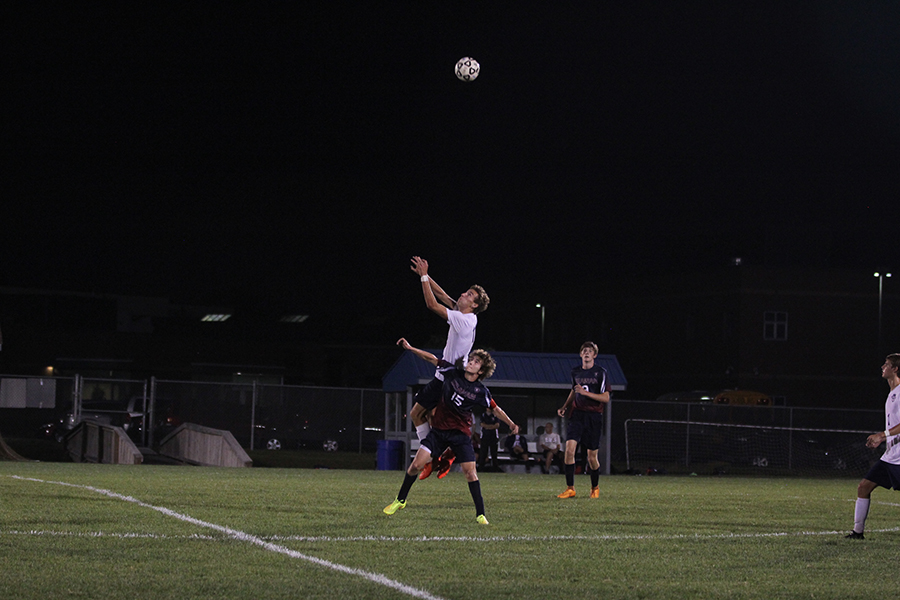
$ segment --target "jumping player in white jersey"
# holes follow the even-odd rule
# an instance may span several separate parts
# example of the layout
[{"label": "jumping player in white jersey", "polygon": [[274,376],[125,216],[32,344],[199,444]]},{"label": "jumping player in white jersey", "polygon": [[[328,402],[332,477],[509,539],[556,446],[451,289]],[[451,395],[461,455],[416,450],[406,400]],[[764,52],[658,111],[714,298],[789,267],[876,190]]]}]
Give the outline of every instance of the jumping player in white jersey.
[{"label": "jumping player in white jersey", "polygon": [[[477,323],[477,315],[487,309],[490,300],[482,286],[473,285],[455,301],[428,275],[428,262],[415,255],[411,260],[412,264],[410,268],[420,276],[423,294],[427,308],[445,320],[449,325],[447,340],[441,359],[453,365],[461,359],[464,367],[474,342]],[[430,412],[434,410],[440,400],[444,374],[438,369],[433,380],[417,393],[410,415],[420,443],[424,440],[430,430],[428,419]],[[446,456],[434,456],[434,464],[430,464],[422,471],[421,478],[426,478],[436,467],[440,477],[446,474],[454,460],[453,451],[449,449]],[[444,460],[438,465],[440,459]]]},{"label": "jumping player in white jersey", "polygon": [[886,380],[890,388],[885,405],[885,430],[868,436],[865,446],[876,449],[883,441],[887,446],[880,460],[869,471],[858,485],[854,516],[854,526],[852,532],[845,537],[851,539],[864,539],[864,530],[869,508],[871,493],[879,486],[900,491],[900,434],[900,386],[900,354],[895,353],[887,356],[881,368],[882,378]]},{"label": "jumping player in white jersey", "polygon": [[471,436],[474,407],[492,408],[494,412],[510,429],[513,434],[518,433],[518,427],[494,401],[488,388],[481,382],[493,373],[495,364],[489,353],[480,349],[472,350],[465,367],[459,367],[438,359],[430,353],[413,347],[402,337],[397,343],[421,358],[437,366],[443,377],[441,397],[433,416],[433,427],[420,446],[406,473],[403,483],[395,500],[383,509],[384,514],[392,515],[406,506],[408,493],[424,467],[431,463],[433,455],[442,453],[445,448],[452,448],[459,460],[475,505],[477,522],[482,525],[489,525],[484,513],[484,503],[476,470],[475,456]]},{"label": "jumping player in white jersey", "polygon": [[599,498],[599,466],[598,451],[603,426],[604,408],[611,398],[607,386],[607,373],[604,368],[594,362],[598,354],[598,346],[589,341],[582,344],[579,352],[582,360],[582,365],[572,369],[573,387],[564,404],[558,411],[559,417],[564,417],[570,404],[575,404],[567,428],[564,461],[564,470],[567,487],[557,498],[570,498],[576,495],[574,486],[575,454],[579,441],[586,449],[592,486],[590,498]]}]

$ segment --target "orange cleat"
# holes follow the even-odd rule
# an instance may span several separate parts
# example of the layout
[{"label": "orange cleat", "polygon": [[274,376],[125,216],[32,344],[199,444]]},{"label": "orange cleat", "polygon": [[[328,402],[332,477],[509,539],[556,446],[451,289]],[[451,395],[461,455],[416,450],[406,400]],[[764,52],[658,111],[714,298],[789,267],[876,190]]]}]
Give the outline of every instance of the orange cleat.
[{"label": "orange cleat", "polygon": [[594,487],[596,488],[592,488],[590,494],[590,498],[595,499],[599,499],[599,487]]},{"label": "orange cleat", "polygon": [[452,465],[455,460],[455,454],[453,454],[452,450],[448,448],[440,457],[440,466],[437,477],[440,479],[444,478],[449,472]]},{"label": "orange cleat", "polygon": [[567,488],[564,492],[558,495],[557,497],[562,499],[575,497],[576,493],[574,488]]},{"label": "orange cleat", "polygon": [[433,468],[433,463],[429,461],[425,466],[419,475],[419,479],[421,480],[425,479],[431,475]]}]

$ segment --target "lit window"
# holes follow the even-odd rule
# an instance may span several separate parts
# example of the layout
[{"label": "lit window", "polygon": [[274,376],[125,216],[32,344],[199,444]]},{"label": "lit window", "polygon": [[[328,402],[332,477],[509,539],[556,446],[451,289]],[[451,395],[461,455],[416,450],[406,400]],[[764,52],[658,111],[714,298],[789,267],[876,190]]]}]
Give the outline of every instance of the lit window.
[{"label": "lit window", "polygon": [[301,323],[308,319],[309,315],[284,315],[280,320],[280,322],[291,323]]},{"label": "lit window", "polygon": [[225,321],[232,316],[229,314],[206,314],[200,321],[207,322],[221,322]]}]

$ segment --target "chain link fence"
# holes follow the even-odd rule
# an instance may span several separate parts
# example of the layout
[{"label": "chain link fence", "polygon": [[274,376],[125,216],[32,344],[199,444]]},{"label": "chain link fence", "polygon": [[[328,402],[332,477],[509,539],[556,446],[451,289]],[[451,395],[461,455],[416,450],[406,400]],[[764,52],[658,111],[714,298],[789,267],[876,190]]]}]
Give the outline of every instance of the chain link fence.
[{"label": "chain link fence", "polygon": [[[37,377],[0,374],[0,434],[27,437],[41,435],[61,437],[83,418],[123,426],[138,445],[152,447],[182,422],[229,430],[245,449],[323,449],[374,453],[380,439],[406,439],[406,394],[387,394],[377,389],[296,386],[261,383],[215,383],[169,380],[121,380],[74,377]],[[800,470],[803,464],[813,463],[822,468],[857,472],[881,454],[863,449],[866,435],[884,428],[884,416],[881,410],[824,409],[768,406],[745,406],[615,399],[610,408],[608,452],[613,472],[631,469],[641,471],[664,463],[696,471],[701,463],[762,468]],[[538,426],[551,421],[565,439],[565,425],[554,412],[563,399],[540,391],[500,396],[504,408],[525,426],[530,440],[537,440]]]},{"label": "chain link fence", "polygon": [[375,451],[378,440],[384,437],[385,411],[385,395],[381,390],[357,388],[331,388],[264,384],[208,383],[151,379],[150,420],[153,425],[151,444],[182,423],[187,422],[230,431],[242,446],[251,449],[316,449],[357,451]]}]

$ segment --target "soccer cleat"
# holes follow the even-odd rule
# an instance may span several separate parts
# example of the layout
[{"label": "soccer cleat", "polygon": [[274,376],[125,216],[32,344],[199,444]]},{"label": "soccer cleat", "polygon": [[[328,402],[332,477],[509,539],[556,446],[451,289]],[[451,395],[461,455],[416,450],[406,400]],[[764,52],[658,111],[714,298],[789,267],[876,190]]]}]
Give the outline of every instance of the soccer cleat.
[{"label": "soccer cleat", "polygon": [[849,535],[843,536],[847,539],[865,539],[863,533],[859,533],[855,531],[851,531]]},{"label": "soccer cleat", "polygon": [[431,475],[433,468],[432,462],[428,462],[425,466],[419,475],[419,479],[421,480],[425,479]]},{"label": "soccer cleat", "polygon": [[384,508],[383,511],[385,514],[392,515],[397,512],[397,510],[405,508],[406,504],[406,501],[399,501],[399,499],[395,499],[392,503]]},{"label": "soccer cleat", "polygon": [[438,471],[438,479],[444,478],[449,472],[452,465],[455,460],[455,454],[446,455],[449,449],[441,456],[441,465]]},{"label": "soccer cleat", "polygon": [[567,488],[564,492],[558,495],[557,497],[562,499],[575,497],[576,495],[574,488]]},{"label": "soccer cleat", "polygon": [[597,487],[591,489],[590,498],[595,499],[599,499],[599,487]]},{"label": "soccer cleat", "polygon": [[477,523],[481,524],[482,525],[489,525],[489,523],[485,516],[486,515],[480,514],[482,515],[478,515],[476,519]]}]

